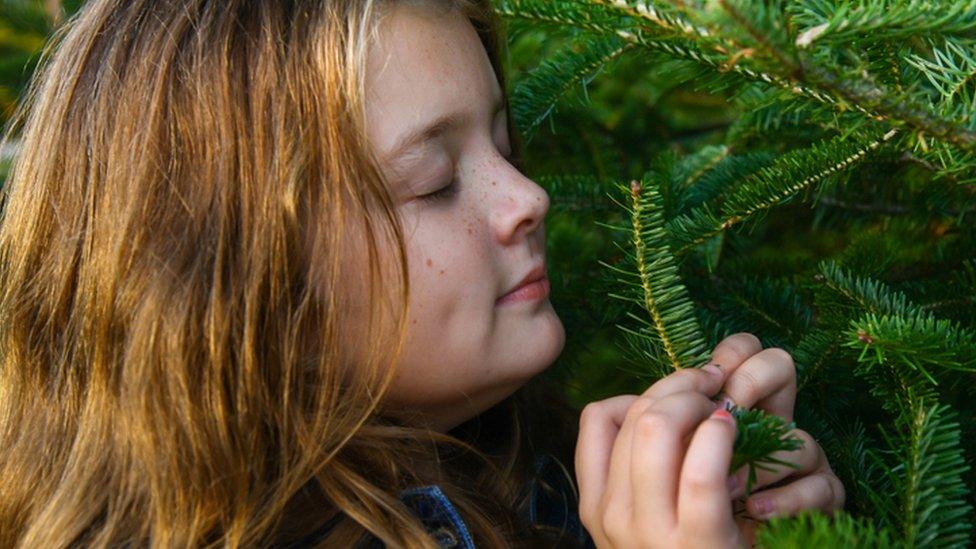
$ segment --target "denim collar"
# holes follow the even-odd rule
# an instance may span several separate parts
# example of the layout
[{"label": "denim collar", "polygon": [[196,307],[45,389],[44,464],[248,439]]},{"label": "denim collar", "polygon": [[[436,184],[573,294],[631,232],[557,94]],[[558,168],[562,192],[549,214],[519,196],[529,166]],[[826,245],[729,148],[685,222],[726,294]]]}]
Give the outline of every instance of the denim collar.
[{"label": "denim collar", "polygon": [[[565,465],[553,455],[547,453],[539,456],[534,463],[534,476],[526,489],[528,496],[517,512],[529,523],[544,531],[551,532],[553,540],[568,540],[573,546],[590,549],[596,546],[580,522],[578,515],[578,497],[576,487]],[[401,501],[411,509],[441,548],[475,549],[475,545],[469,530],[457,509],[436,483],[402,490],[399,494]],[[338,521],[340,514],[314,533],[297,542],[283,546],[282,549],[297,549],[310,547],[321,541]],[[373,536],[363,548],[382,548],[383,544]]]}]

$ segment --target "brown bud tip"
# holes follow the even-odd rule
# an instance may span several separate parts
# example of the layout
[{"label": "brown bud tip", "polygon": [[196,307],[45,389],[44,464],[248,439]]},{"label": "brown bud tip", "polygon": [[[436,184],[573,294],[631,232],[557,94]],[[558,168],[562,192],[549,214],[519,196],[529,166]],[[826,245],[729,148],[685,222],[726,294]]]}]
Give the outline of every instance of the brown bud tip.
[{"label": "brown bud tip", "polygon": [[639,194],[641,190],[641,186],[639,182],[637,180],[633,180],[631,183],[631,190],[632,194],[637,195]]},{"label": "brown bud tip", "polygon": [[873,343],[874,341],[872,337],[862,330],[858,330],[858,338],[861,342],[869,345]]}]

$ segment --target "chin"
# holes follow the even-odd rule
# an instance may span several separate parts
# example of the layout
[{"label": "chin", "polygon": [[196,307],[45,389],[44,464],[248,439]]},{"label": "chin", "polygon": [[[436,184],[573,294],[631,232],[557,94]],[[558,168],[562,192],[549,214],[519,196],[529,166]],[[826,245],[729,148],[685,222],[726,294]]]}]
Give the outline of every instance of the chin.
[{"label": "chin", "polygon": [[[551,314],[551,319],[547,324],[547,328],[534,334],[538,338],[539,346],[539,355],[537,359],[541,366],[536,373],[543,371],[553,364],[560,355],[565,347],[566,337],[565,329],[558,315],[552,309]],[[551,303],[547,306],[551,309]]]}]

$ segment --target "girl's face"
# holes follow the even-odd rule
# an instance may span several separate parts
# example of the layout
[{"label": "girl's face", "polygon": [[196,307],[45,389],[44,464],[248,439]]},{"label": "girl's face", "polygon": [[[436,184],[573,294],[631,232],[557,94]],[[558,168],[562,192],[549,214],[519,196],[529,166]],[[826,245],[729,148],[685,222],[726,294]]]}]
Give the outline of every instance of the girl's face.
[{"label": "girl's face", "polygon": [[[393,2],[368,53],[366,114],[368,137],[389,182],[404,224],[411,291],[406,346],[387,402],[436,430],[447,431],[505,398],[556,360],[565,342],[565,330],[546,295],[531,299],[499,301],[534,269],[545,266],[545,216],[549,207],[548,193],[505,160],[511,152],[502,92],[485,50],[473,26],[463,14]],[[454,121],[428,133],[425,141],[409,140],[446,116]]]}]

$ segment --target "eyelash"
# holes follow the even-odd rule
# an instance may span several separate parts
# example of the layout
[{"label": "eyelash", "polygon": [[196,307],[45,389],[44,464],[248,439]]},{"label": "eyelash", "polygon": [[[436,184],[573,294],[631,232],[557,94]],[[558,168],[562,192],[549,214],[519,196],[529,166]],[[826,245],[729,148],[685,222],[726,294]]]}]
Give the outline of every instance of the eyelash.
[{"label": "eyelash", "polygon": [[453,178],[450,184],[434,192],[424,195],[419,196],[420,199],[426,202],[436,202],[448,199],[456,193],[456,184]]},{"label": "eyelash", "polygon": [[[448,185],[436,191],[417,197],[421,200],[428,203],[434,203],[447,200],[455,195],[458,191],[456,183],[453,178]],[[511,164],[515,156],[514,154],[510,154],[504,158]]]}]

